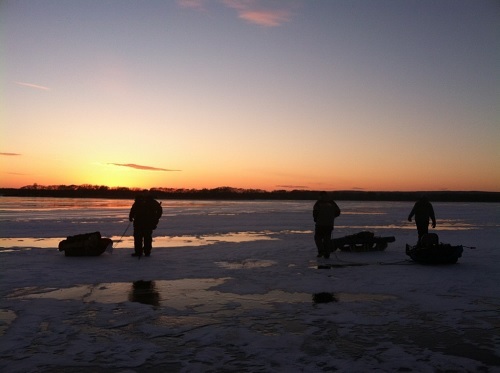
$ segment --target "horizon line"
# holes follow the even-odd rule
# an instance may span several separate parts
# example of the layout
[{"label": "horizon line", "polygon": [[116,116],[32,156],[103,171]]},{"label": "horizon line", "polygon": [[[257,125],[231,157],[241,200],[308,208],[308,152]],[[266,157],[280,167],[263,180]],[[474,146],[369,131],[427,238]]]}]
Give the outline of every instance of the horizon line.
[{"label": "horizon line", "polygon": [[319,192],[323,191],[330,192],[369,193],[500,193],[500,191],[482,190],[461,190],[439,189],[415,190],[371,190],[349,189],[329,189],[325,188],[321,189],[299,189],[285,188],[268,190],[259,188],[249,188],[225,186],[221,186],[210,188],[204,187],[200,188],[178,187],[154,187],[148,188],[140,187],[112,186],[93,184],[66,184],[44,185],[33,183],[35,184],[18,187],[4,187],[0,186],[0,189],[38,189],[36,188],[45,189],[51,187],[79,187],[83,189],[101,188],[105,187],[112,191],[122,189],[133,191],[141,190],[146,191],[161,191],[168,192],[168,190],[202,191],[207,190],[227,189],[249,191],[254,191],[270,193],[279,191],[292,192]]}]

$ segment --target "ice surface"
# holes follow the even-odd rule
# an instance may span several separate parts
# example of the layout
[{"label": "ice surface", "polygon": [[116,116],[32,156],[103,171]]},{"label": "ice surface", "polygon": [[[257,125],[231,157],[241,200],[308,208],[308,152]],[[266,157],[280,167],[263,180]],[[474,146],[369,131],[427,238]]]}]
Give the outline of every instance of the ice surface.
[{"label": "ice surface", "polygon": [[[335,252],[330,259],[316,259],[312,233],[312,202],[275,201],[225,202],[163,201],[164,215],[157,229],[151,258],[132,259],[131,227],[125,232],[130,201],[42,199],[20,199],[0,197],[0,295],[0,372],[134,372],[167,371],[171,372],[232,371],[263,372],[286,371],[322,372],[413,371],[497,372],[500,368],[500,340],[499,323],[500,295],[499,204],[434,203],[441,242],[477,247],[465,250],[457,265],[425,266],[410,262],[403,247],[416,241],[416,228],[405,220],[413,203],[353,202],[338,201],[343,214],[337,220],[333,238],[369,229],[378,235],[397,237],[385,251],[361,253]],[[96,257],[66,257],[56,249],[58,241],[69,235],[97,231],[115,241],[115,251]]]}]

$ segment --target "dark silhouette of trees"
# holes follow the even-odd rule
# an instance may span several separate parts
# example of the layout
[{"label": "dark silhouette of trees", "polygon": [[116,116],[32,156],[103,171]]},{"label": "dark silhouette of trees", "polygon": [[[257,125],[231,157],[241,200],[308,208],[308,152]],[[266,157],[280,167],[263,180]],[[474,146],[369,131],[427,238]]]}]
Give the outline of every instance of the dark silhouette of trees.
[{"label": "dark silhouette of trees", "polygon": [[[152,188],[148,190],[157,199],[187,199],[210,200],[316,200],[320,191],[302,190],[280,190],[268,191],[257,189],[246,189],[224,186],[211,189],[157,188]],[[35,183],[21,188],[0,188],[0,196],[33,197],[93,198],[122,199],[132,199],[144,189],[139,188],[113,187],[86,184],[80,185],[55,185],[43,186]],[[371,201],[415,201],[420,196],[425,193],[431,201],[438,202],[500,202],[500,193],[496,192],[466,191],[439,191],[391,192],[369,191],[330,191],[332,197],[336,200]]]}]

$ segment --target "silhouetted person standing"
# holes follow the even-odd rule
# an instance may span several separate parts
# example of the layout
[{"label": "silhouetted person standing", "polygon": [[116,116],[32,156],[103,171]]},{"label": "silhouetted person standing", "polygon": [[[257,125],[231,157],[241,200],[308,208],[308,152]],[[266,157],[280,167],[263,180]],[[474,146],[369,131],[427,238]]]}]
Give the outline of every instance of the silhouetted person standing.
[{"label": "silhouetted person standing", "polygon": [[156,228],[163,211],[160,203],[147,194],[136,196],[134,203],[131,208],[128,220],[133,221],[134,231],[134,248],[135,252],[131,255],[141,257],[144,251],[145,256],[150,256],[152,248],[152,232]]},{"label": "silhouetted person standing", "polygon": [[412,217],[415,216],[415,221],[417,229],[418,235],[418,245],[420,243],[422,236],[428,233],[428,228],[430,220],[432,220],[432,226],[434,229],[436,225],[436,221],[433,207],[426,196],[422,196],[415,204],[408,217],[408,221],[412,222]]},{"label": "silhouetted person standing", "polygon": [[330,254],[331,240],[331,235],[334,228],[334,219],[340,215],[340,209],[336,203],[330,198],[326,192],[321,192],[318,201],[314,204],[313,211],[313,217],[315,224],[315,231],[314,238],[318,253],[318,257],[324,256],[325,258],[329,258]]}]

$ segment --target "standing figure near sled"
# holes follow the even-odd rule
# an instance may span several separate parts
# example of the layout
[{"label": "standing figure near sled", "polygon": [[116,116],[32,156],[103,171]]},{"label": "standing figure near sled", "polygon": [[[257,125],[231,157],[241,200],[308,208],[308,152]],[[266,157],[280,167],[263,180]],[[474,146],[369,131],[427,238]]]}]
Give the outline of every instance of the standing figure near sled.
[{"label": "standing figure near sled", "polygon": [[154,199],[150,194],[144,194],[136,197],[134,203],[131,208],[129,216],[129,221],[133,221],[134,231],[134,252],[132,256],[141,257],[144,251],[145,256],[150,256],[152,248],[152,232],[156,228],[163,211],[160,203]]},{"label": "standing figure near sled", "polygon": [[424,235],[428,234],[428,228],[430,220],[432,220],[432,228],[436,228],[436,221],[433,207],[426,196],[422,196],[415,204],[408,217],[408,221],[412,222],[412,217],[415,216],[415,221],[417,229],[418,235],[418,243],[419,245],[421,240]]},{"label": "standing figure near sled", "polygon": [[331,199],[329,197],[327,193],[322,191],[318,200],[314,205],[313,210],[313,217],[315,224],[315,231],[314,238],[318,253],[317,257],[322,257],[329,258],[331,249],[331,235],[334,228],[334,219],[340,215],[341,211],[337,204]]}]

